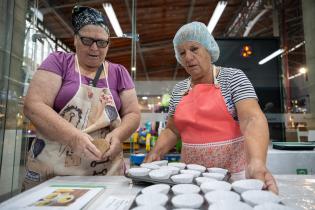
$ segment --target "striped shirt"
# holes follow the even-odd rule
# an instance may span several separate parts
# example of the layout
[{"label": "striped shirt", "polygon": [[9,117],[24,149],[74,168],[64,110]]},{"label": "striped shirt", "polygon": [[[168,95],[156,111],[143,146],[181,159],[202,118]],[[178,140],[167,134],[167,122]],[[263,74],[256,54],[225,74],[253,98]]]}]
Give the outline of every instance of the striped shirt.
[{"label": "striped shirt", "polygon": [[[251,98],[258,99],[253,86],[247,77],[244,72],[238,69],[222,67],[216,67],[219,71],[217,78],[227,109],[233,118],[237,121],[237,114],[235,105],[238,101]],[[173,89],[169,105],[169,109],[168,116],[173,116],[175,112],[176,107],[184,95],[190,88],[191,81],[191,77],[188,78],[177,83]]]}]

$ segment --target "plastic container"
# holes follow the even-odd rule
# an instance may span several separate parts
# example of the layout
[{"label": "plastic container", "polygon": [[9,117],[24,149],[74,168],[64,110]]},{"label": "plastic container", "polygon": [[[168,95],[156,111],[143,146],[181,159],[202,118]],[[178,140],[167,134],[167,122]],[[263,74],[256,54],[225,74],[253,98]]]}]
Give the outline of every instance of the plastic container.
[{"label": "plastic container", "polygon": [[204,198],[201,195],[197,194],[183,194],[175,196],[174,196],[171,201],[173,205],[177,208],[188,208],[199,209],[203,203],[204,202]]},{"label": "plastic container", "polygon": [[246,179],[242,180],[239,180],[232,183],[232,189],[237,192],[241,194],[242,193],[248,190],[262,190],[264,184],[265,183],[260,180],[256,179]]},{"label": "plastic container", "polygon": [[224,200],[226,201],[219,201],[215,203],[212,205],[210,205],[209,210],[252,210],[254,209],[247,204],[239,201],[228,201]]},{"label": "plastic container", "polygon": [[169,161],[170,162],[178,162],[180,159],[180,154],[166,154],[164,157],[164,159]]},{"label": "plastic container", "polygon": [[173,166],[178,168],[181,169],[181,170],[186,168],[186,164],[181,162],[172,162],[167,164],[170,166]]},{"label": "plastic container", "polygon": [[232,191],[218,190],[213,190],[215,191],[211,191],[205,194],[205,198],[209,204],[212,204],[221,201],[228,201],[226,202],[233,201],[240,201],[240,195]]},{"label": "plastic container", "polygon": [[138,206],[134,208],[131,209],[134,210],[146,210],[150,209],[155,210],[166,210],[166,208],[162,206],[156,205],[158,206],[143,205],[142,206]]},{"label": "plastic container", "polygon": [[154,184],[156,185],[152,185],[142,189],[141,191],[143,194],[150,193],[158,193],[167,194],[169,192],[170,188],[170,186],[166,184]]},{"label": "plastic container", "polygon": [[179,175],[175,175],[171,177],[171,180],[175,182],[175,183],[184,184],[188,184],[192,183],[194,176],[191,174],[177,174]]},{"label": "plastic container", "polygon": [[150,170],[151,169],[145,168],[131,168],[128,170],[128,174],[129,173],[133,176],[139,177],[146,176],[149,174]]},{"label": "plastic container", "polygon": [[200,187],[201,184],[206,182],[217,181],[217,180],[212,178],[206,177],[199,177],[195,178],[195,180],[198,186],[199,185]]},{"label": "plastic container", "polygon": [[200,192],[200,188],[196,185],[192,184],[178,184],[174,186],[173,185],[172,190],[175,195],[184,194],[195,194]]},{"label": "plastic container", "polygon": [[227,182],[223,181],[214,181],[210,182],[205,182],[200,185],[201,190],[205,193],[216,190],[223,190],[230,191],[231,189],[231,184]]},{"label": "plastic container", "polygon": [[201,165],[195,164],[189,164],[186,166],[188,170],[194,170],[202,172],[205,172],[206,171],[206,167]]},{"label": "plastic container", "polygon": [[131,154],[130,156],[130,160],[133,164],[138,165],[142,164],[143,161],[146,156],[146,154]]},{"label": "plastic container", "polygon": [[139,166],[141,167],[146,168],[153,170],[161,168],[160,167],[160,166],[150,163],[143,163]]},{"label": "plastic container", "polygon": [[168,200],[168,196],[164,194],[160,193],[148,193],[146,194],[142,194],[135,198],[137,199],[135,200],[138,206],[146,205],[147,206],[164,206]]},{"label": "plastic container", "polygon": [[157,180],[162,180],[169,179],[171,175],[172,172],[168,170],[156,169],[157,170],[153,170],[149,172],[150,179],[151,178]]},{"label": "plastic container", "polygon": [[181,170],[180,169],[180,173],[185,174],[190,174],[194,175],[194,178],[199,177],[201,173],[200,171],[185,169]]},{"label": "plastic container", "polygon": [[201,174],[205,177],[207,177],[212,178],[218,180],[218,181],[222,181],[224,179],[225,175],[221,173],[214,173],[206,172]]},{"label": "plastic container", "polygon": [[213,167],[211,168],[207,168],[208,172],[213,173],[221,173],[225,175],[227,174],[228,170],[223,168]]}]

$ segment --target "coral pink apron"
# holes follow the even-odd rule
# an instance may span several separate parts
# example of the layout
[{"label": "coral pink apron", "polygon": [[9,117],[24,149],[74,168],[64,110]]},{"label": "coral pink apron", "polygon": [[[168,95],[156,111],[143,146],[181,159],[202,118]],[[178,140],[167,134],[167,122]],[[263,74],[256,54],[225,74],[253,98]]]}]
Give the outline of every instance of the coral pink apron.
[{"label": "coral pink apron", "polygon": [[[124,169],[123,154],[122,152],[112,160],[100,161],[94,161],[88,160],[80,154],[74,154],[69,146],[45,139],[42,135],[38,134],[32,145],[31,149],[28,155],[25,178],[23,184],[23,188],[27,189],[57,175],[77,175],[81,176],[94,175],[123,175]],[[99,88],[88,85],[82,84],[80,68],[76,57],[76,69],[78,70],[80,81],[80,85],[78,90],[71,100],[67,104],[58,114],[77,128],[90,135],[95,139],[105,138],[108,133],[115,128],[120,125],[121,121],[111,93],[108,84],[107,72],[105,71],[107,88]],[[104,62],[103,67],[106,67]]]},{"label": "coral pink apron", "polygon": [[236,122],[228,111],[218,83],[215,74],[216,68],[213,66],[214,84],[197,84],[184,96],[177,106],[174,117],[175,125],[179,132],[183,143],[181,154],[181,161],[188,164],[191,163],[200,164],[209,167],[219,167],[227,169],[232,173],[239,173],[244,174],[245,162],[244,137],[242,136],[238,122]]}]

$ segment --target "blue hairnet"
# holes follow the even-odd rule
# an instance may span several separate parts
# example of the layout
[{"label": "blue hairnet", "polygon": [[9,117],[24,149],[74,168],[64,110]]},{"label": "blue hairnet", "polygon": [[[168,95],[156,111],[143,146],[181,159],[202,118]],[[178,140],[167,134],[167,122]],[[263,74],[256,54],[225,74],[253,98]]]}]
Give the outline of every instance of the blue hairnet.
[{"label": "blue hairnet", "polygon": [[200,22],[192,22],[182,26],[177,32],[174,37],[173,42],[175,52],[175,56],[178,62],[181,63],[180,59],[180,55],[177,48],[178,46],[179,45],[186,41],[194,41],[199,43],[205,47],[208,51],[211,57],[212,62],[216,62],[218,60],[220,52],[219,48],[216,42],[213,37],[209,32],[205,24]]}]

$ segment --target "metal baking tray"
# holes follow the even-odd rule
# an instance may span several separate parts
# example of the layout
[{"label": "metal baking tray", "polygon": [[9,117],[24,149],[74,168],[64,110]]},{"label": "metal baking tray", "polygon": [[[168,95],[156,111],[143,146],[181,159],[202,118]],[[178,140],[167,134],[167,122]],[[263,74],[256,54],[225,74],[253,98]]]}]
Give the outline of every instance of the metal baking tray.
[{"label": "metal baking tray", "polygon": [[[167,184],[171,186],[178,184],[180,183],[173,182],[169,177],[169,179],[159,180],[150,178],[149,175],[140,177],[138,176],[132,176],[130,173],[126,172],[124,176],[132,180],[134,184],[141,184],[139,185],[148,184]],[[231,176],[230,172],[227,172],[227,173],[223,179],[223,181],[229,181],[229,180]],[[193,182],[193,184],[196,184],[195,179],[194,177]]]},{"label": "metal baking tray", "polygon": [[[132,176],[131,174],[127,173],[125,173],[125,177],[131,179],[134,184],[143,186],[144,187],[154,184],[167,184],[171,186],[171,187],[177,184],[170,179],[161,180],[157,180],[150,178],[147,174],[147,176],[140,177]],[[168,210],[170,210],[176,208],[172,205],[171,200],[174,196],[174,195],[171,189],[168,194],[167,194],[169,198],[167,204],[166,202],[165,208]],[[198,209],[203,210],[207,210],[209,207],[209,205],[204,196],[204,194],[201,190],[199,193],[204,198],[204,202],[200,208]],[[130,209],[137,207],[136,200],[135,202],[136,197],[140,195],[141,193],[141,191],[140,191],[135,198],[132,203],[130,207]],[[231,175],[229,171],[224,178],[223,181],[229,181]],[[197,185],[194,177],[192,185],[193,184],[195,184]],[[282,202],[281,202],[278,204],[284,205],[286,205]],[[245,201],[240,200],[243,202]]]},{"label": "metal baking tray", "polygon": [[274,149],[283,150],[313,150],[315,147],[315,142],[272,142],[273,147]]},{"label": "metal baking tray", "polygon": [[[172,198],[175,196],[172,191],[171,188],[169,192],[167,195],[169,199],[168,200],[165,206],[164,206],[167,210],[171,210],[175,208],[171,202]],[[199,209],[202,210],[208,210],[209,208],[209,204],[205,198],[204,193],[200,190],[199,194],[204,198],[204,201],[202,205]],[[140,191],[134,199],[129,209],[133,209],[133,208],[137,207],[136,201],[135,201],[137,196],[139,196],[141,193],[141,191]],[[286,205],[282,202],[278,203],[285,206]],[[244,202],[241,198],[241,202],[247,203],[245,202]]]}]

